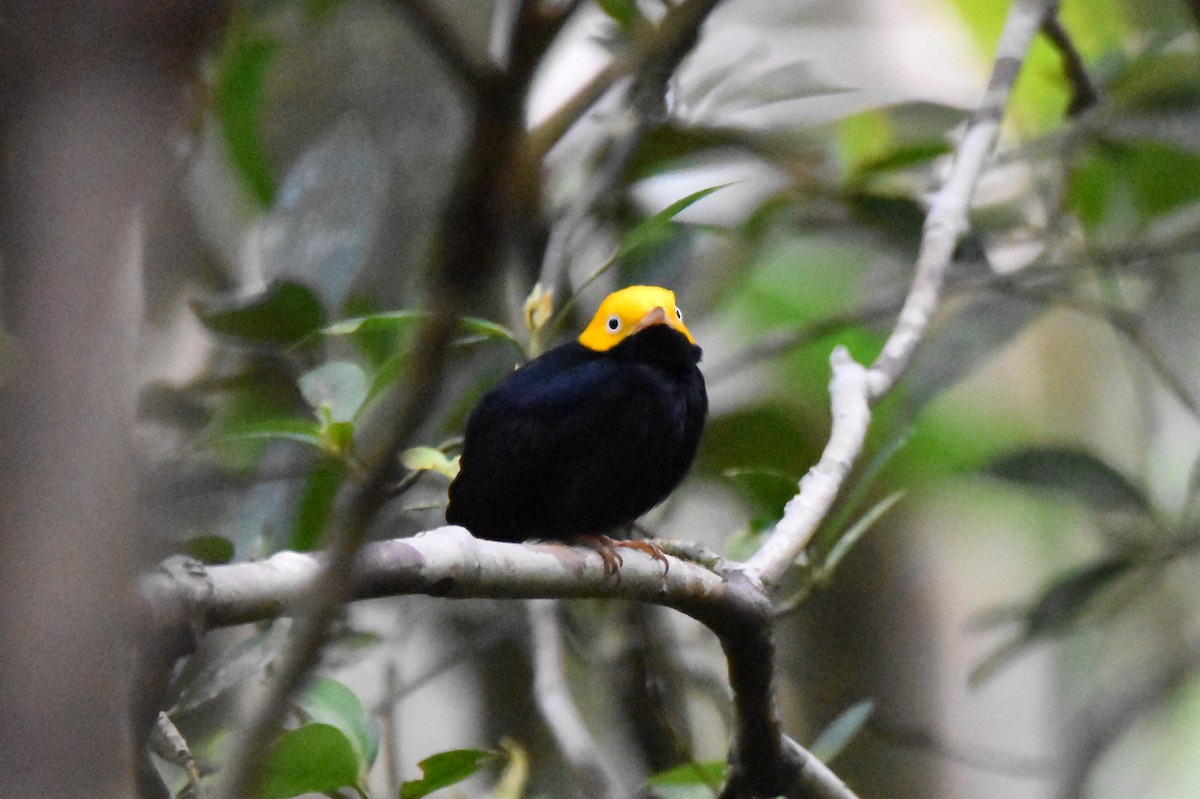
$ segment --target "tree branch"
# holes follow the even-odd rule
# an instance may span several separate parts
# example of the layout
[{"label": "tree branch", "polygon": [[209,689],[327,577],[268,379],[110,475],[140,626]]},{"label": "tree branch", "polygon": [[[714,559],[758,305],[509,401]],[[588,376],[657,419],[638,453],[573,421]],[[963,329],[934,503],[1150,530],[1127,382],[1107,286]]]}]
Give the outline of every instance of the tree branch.
[{"label": "tree branch", "polygon": [[[661,564],[635,550],[625,554],[619,582],[609,575],[599,554],[589,549],[554,545],[515,545],[475,539],[459,527],[445,527],[411,538],[369,543],[360,550],[348,594],[352,600],[407,594],[423,594],[451,598],[617,598],[662,604],[697,619],[716,633],[727,658],[734,697],[733,778],[725,796],[851,797],[843,785],[783,737],[774,711],[772,621],[771,606],[755,585],[736,572],[723,577],[698,565],[669,556],[671,569],[664,576]],[[142,601],[153,610],[155,640],[181,642],[175,653],[182,657],[194,632],[273,618],[285,614],[314,589],[328,556],[283,551],[263,561],[205,568],[179,557],[140,580]]]},{"label": "tree branch", "polygon": [[744,565],[746,574],[763,583],[769,592],[792,566],[831,507],[854,462],[863,448],[870,419],[867,371],[841,347],[837,347],[831,356],[833,375],[830,384],[832,423],[830,437],[819,461],[801,480],[798,494],[785,506],[783,517],[776,524],[760,548]]},{"label": "tree branch", "polygon": [[840,348],[830,357],[834,373],[830,388],[833,421],[830,438],[820,460],[801,480],[799,493],[787,504],[784,514],[755,555],[744,565],[749,578],[761,581],[767,591],[777,588],[780,579],[802,553],[834,502],[863,446],[870,419],[869,405],[886,395],[903,375],[936,310],[944,280],[958,241],[967,229],[967,214],[972,193],[996,140],[1007,103],[1031,41],[1055,5],[1054,0],[1017,0],[1011,9],[999,43],[991,77],[982,102],[970,118],[946,182],[933,199],[924,226],[915,275],[893,331],[873,365],[866,372]]},{"label": "tree branch", "polygon": [[1099,99],[1099,94],[1089,77],[1081,55],[1058,16],[1056,7],[1043,21],[1041,31],[1059,51],[1063,61],[1064,71],[1073,90],[1067,109],[1068,116],[1077,116],[1092,107]]},{"label": "tree branch", "polygon": [[628,75],[641,74],[648,69],[661,71],[656,65],[673,70],[693,46],[699,35],[699,29],[720,0],[685,0],[669,10],[658,25],[636,36],[627,53],[613,61],[546,120],[530,132],[528,148],[530,161],[539,161],[584,113],[620,80]]},{"label": "tree branch", "polygon": [[869,372],[871,398],[876,400],[887,394],[905,371],[917,346],[924,336],[937,305],[941,286],[958,242],[967,229],[967,216],[973,191],[998,136],[1000,123],[1024,58],[1033,38],[1054,5],[1053,0],[1016,0],[1012,6],[999,42],[991,76],[981,104],[971,115],[946,182],[934,196],[926,218],[914,276],[910,291],[895,327]]}]

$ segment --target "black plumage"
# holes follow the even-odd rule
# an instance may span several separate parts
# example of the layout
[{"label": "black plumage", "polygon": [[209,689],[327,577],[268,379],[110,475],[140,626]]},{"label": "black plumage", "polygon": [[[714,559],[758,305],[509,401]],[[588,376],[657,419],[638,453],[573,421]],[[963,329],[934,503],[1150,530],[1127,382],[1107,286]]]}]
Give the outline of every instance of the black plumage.
[{"label": "black plumage", "polygon": [[[639,324],[608,349],[598,352],[577,341],[554,348],[512,373],[484,396],[467,420],[459,474],[450,487],[446,520],[465,527],[479,538],[516,542],[534,538],[569,541],[612,533],[663,501],[684,477],[694,457],[707,413],[707,395],[698,365],[701,353],[680,321],[667,325],[662,308],[651,322],[638,311]],[[670,294],[670,315],[677,314]]]}]

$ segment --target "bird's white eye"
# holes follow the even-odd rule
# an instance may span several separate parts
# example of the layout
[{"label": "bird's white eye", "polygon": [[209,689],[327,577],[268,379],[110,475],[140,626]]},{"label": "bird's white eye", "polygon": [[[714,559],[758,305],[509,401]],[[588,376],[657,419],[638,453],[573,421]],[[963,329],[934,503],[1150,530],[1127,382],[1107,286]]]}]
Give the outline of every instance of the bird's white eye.
[{"label": "bird's white eye", "polygon": [[607,328],[610,332],[615,333],[621,328],[620,318],[616,315],[612,315],[607,320]]},{"label": "bird's white eye", "polygon": [[678,320],[682,322],[683,320],[683,315],[682,311],[679,307],[675,307],[675,314]]}]

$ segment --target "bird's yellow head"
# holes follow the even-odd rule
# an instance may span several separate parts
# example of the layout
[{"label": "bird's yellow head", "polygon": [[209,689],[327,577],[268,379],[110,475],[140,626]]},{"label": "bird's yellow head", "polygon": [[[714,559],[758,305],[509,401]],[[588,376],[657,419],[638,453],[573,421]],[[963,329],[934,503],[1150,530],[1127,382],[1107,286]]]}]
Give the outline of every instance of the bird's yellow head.
[{"label": "bird's yellow head", "polygon": [[578,338],[579,343],[594,351],[603,352],[612,348],[633,334],[653,325],[663,324],[683,334],[691,344],[696,344],[694,339],[683,322],[682,311],[676,306],[674,292],[656,286],[632,286],[613,293],[604,299],[591,321]]}]

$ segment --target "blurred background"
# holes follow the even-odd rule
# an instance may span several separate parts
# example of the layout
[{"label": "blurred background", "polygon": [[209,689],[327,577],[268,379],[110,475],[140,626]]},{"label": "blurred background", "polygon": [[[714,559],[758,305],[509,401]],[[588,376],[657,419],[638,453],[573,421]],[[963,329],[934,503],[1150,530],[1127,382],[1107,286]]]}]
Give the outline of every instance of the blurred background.
[{"label": "blurred background", "polygon": [[[372,525],[375,539],[438,528],[462,420],[480,394],[529,355],[575,335],[605,293],[633,282],[672,287],[700,344],[712,408],[699,459],[685,485],[643,521],[657,536],[700,542],[734,560],[749,556],[828,436],[828,354],[839,343],[868,364],[877,354],[909,285],[928,195],[940,184],[970,109],[980,101],[1007,7],[987,0],[727,0],[708,12],[694,49],[687,34],[645,56],[668,28],[665,2],[456,3],[356,0],[12,4],[0,11],[3,237],[0,264],[0,700],[0,791],[6,795],[127,795],[129,763],[111,712],[130,690],[120,638],[128,581],[174,552],[219,564],[320,547],[334,503],[405,391],[422,320],[449,307],[464,316],[406,461],[416,471]],[[780,707],[787,732],[822,755],[861,797],[1189,797],[1200,796],[1200,375],[1200,5],[1179,0],[1065,2],[1058,18],[1070,44],[1039,36],[1027,59],[931,332],[903,383],[877,407],[862,464],[814,542],[779,618]],[[311,691],[298,701],[293,734],[336,703],[353,776],[334,795],[392,796],[424,759],[451,750],[484,749],[446,796],[600,796],[562,754],[535,705],[532,618],[523,603],[397,597],[346,608]],[[565,677],[611,779],[629,796],[714,797],[729,730],[724,663],[710,633],[662,608],[570,601],[552,612],[566,649]],[[226,760],[229,733],[277,659],[286,621],[211,634],[178,670],[165,703],[208,783]],[[184,770],[160,760],[155,765],[174,794],[188,790]],[[571,112],[572,97],[596,85],[605,89],[585,112]],[[320,758],[293,737],[291,757]],[[633,76],[606,79],[614,64],[632,65]]]}]

